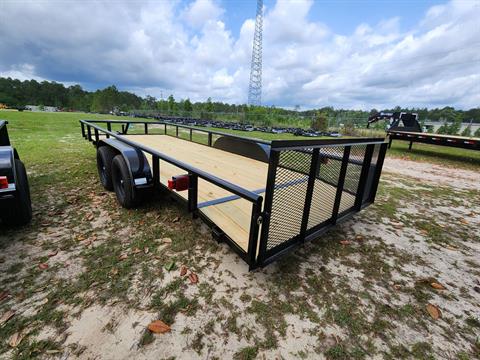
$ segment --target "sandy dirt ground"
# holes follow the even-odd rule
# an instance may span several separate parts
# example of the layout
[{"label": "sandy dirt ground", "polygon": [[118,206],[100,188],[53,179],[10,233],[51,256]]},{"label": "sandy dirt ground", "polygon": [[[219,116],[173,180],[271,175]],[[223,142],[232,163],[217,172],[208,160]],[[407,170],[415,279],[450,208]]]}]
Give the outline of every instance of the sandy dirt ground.
[{"label": "sandy dirt ground", "polygon": [[[155,206],[133,211],[118,209],[113,195],[100,189],[71,191],[59,197],[47,196],[43,204],[35,204],[35,221],[32,226],[19,230],[0,230],[0,358],[105,359],[391,359],[407,358],[474,359],[480,355],[480,173],[397,159],[387,159],[376,203],[318,239],[307,244],[281,260],[262,269],[248,273],[248,266],[224,244],[217,244],[202,221],[189,219],[177,205],[167,202],[159,208]],[[168,332],[160,334],[152,333],[146,327],[157,319],[171,326]],[[192,272],[198,276],[198,282],[190,280]],[[181,265],[187,268],[186,275],[181,275]]]}]

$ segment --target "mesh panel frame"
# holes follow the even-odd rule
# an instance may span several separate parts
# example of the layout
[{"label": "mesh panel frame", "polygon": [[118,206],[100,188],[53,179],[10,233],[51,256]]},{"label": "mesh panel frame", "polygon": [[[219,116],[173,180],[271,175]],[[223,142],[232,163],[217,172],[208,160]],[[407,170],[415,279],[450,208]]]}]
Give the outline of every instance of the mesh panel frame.
[{"label": "mesh panel frame", "polygon": [[351,147],[346,173],[341,200],[340,202],[339,213],[344,212],[354,207],[358,188],[360,180],[362,168],[365,160],[366,145],[356,145]]},{"label": "mesh panel frame", "polygon": [[280,146],[276,149],[272,149],[270,162],[265,201],[265,211],[268,216],[268,220],[263,228],[259,255],[262,263],[269,262],[291,247],[316,237],[321,233],[373,201],[378,181],[377,162],[383,160],[384,153],[381,146],[385,143],[354,142],[356,141],[335,144],[327,143],[312,147],[295,145],[290,146]]},{"label": "mesh panel frame", "polygon": [[267,245],[267,251],[283,243],[300,234],[306,196],[308,179],[308,172],[304,171],[310,168],[311,160],[312,156],[311,151],[291,151],[289,150],[280,152],[279,162],[276,170],[274,194],[272,201],[272,211],[270,217],[270,224]]},{"label": "mesh panel frame", "polygon": [[310,229],[332,218],[332,216],[337,189],[333,184],[338,184],[343,156],[344,156],[344,147],[328,147],[320,149],[320,163],[315,181],[307,228]]}]

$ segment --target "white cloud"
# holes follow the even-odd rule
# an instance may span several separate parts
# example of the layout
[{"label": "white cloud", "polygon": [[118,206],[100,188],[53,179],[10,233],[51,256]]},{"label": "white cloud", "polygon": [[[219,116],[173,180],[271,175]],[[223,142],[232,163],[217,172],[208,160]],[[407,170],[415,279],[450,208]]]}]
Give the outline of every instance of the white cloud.
[{"label": "white cloud", "polygon": [[[172,92],[178,98],[189,97],[193,100],[204,100],[210,96],[216,100],[240,103],[246,102],[255,18],[245,20],[236,39],[223,19],[225,11],[217,0],[197,0],[185,6],[179,2],[158,1],[150,2],[2,2],[0,37],[0,76],[57,80],[66,83],[77,82],[101,87],[110,84],[139,93],[165,97]],[[480,25],[480,3],[472,1],[453,1],[430,8],[419,23],[407,31],[401,31],[402,18],[383,19],[377,24],[360,23],[350,35],[337,35],[323,23],[310,21],[313,0],[278,0],[273,7],[265,9],[263,55],[263,98],[266,103],[281,106],[300,105],[304,108],[322,106],[380,108],[396,106],[439,106],[450,105],[467,108],[480,105]]]},{"label": "white cloud", "polygon": [[183,16],[189,26],[196,28],[202,28],[206,24],[212,21],[218,20],[222,15],[225,11],[219,5],[212,0],[195,0],[184,10]]}]

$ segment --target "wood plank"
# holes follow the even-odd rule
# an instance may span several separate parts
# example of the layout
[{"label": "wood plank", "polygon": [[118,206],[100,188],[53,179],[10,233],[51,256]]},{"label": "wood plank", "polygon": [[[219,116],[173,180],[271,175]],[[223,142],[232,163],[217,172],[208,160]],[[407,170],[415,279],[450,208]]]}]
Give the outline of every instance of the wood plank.
[{"label": "wood plank", "polygon": [[[252,191],[264,188],[266,183],[268,164],[210,147],[165,135],[129,135],[128,139],[150,147],[164,154],[240,186]],[[231,201],[206,207],[199,210],[209,218],[243,249],[247,251],[248,245],[252,205],[249,201],[241,199]],[[199,178],[198,187],[198,203],[220,199],[234,195],[229,192]],[[177,175],[185,174],[185,171],[160,159],[160,182],[166,186],[168,180]],[[185,191],[177,193],[184,198],[188,199],[188,193]],[[151,156],[146,154],[147,160],[151,163]]]}]

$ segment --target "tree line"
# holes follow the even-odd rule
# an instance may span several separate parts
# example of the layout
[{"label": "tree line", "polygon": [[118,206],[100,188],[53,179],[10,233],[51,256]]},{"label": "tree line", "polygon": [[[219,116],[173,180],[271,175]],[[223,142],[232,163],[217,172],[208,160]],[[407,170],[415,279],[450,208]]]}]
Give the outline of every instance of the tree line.
[{"label": "tree line", "polygon": [[[318,109],[301,110],[299,106],[292,109],[286,109],[273,106],[248,106],[244,104],[231,104],[213,101],[209,98],[203,102],[192,102],[188,99],[176,100],[172,94],[166,99],[158,99],[149,95],[142,97],[126,91],[119,91],[114,85],[94,91],[86,91],[79,85],[65,86],[60,83],[45,81],[27,80],[23,81],[9,78],[0,78],[0,103],[12,107],[20,108],[26,105],[36,105],[53,106],[65,111],[78,111],[104,113],[118,112],[169,115],[175,116],[194,117],[216,120],[229,120],[247,123],[261,124],[266,126],[279,125],[304,127],[312,122],[321,113],[327,120],[328,126],[335,126],[346,124],[365,125],[369,116],[381,110],[373,109],[369,111],[336,109],[332,107],[325,107]],[[441,131],[453,131],[458,124],[467,122],[480,123],[480,107],[464,110],[448,107],[430,109],[424,108],[404,108],[380,109],[388,112],[399,111],[414,112],[418,113],[421,123],[427,120],[445,122],[447,126]]]}]

